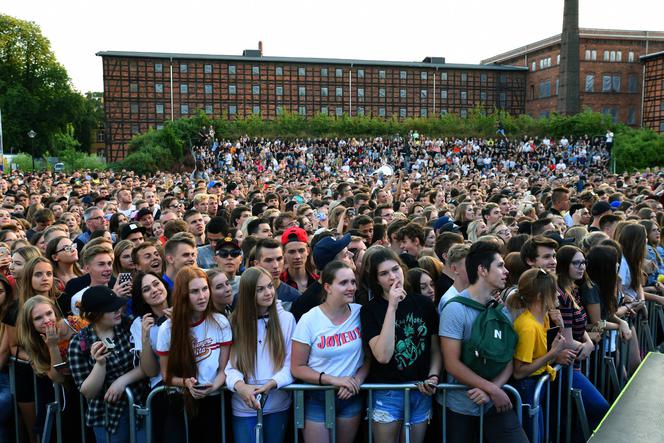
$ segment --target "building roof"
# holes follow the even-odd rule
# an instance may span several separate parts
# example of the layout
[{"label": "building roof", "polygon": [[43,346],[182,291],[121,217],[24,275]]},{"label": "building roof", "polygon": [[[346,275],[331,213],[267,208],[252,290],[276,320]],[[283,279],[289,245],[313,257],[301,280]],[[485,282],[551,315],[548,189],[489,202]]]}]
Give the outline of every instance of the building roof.
[{"label": "building roof", "polygon": [[[584,28],[579,28],[579,38],[586,38],[616,39],[621,40],[647,40],[664,41],[664,31],[648,31],[626,30],[606,29]],[[501,63],[507,60],[551,46],[560,44],[561,34],[556,35],[534,42],[488,58],[481,61],[481,64],[490,64]]]},{"label": "building roof", "polygon": [[664,51],[660,51],[662,52],[653,53],[641,56],[640,59],[642,61],[650,60],[651,59],[660,58],[660,57],[664,58]]},{"label": "building roof", "polygon": [[176,60],[217,60],[243,62],[261,62],[307,64],[328,64],[335,65],[368,66],[402,67],[417,68],[458,69],[504,71],[526,71],[528,68],[515,66],[499,65],[456,64],[444,63],[391,61],[324,58],[249,56],[173,53],[116,51],[100,51],[95,54],[102,57],[117,57],[146,58]]}]

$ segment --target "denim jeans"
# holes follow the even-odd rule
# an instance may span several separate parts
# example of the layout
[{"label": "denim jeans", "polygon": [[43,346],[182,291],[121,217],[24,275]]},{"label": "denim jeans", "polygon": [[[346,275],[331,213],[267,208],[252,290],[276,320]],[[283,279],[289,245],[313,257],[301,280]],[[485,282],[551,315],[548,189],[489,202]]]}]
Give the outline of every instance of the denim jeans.
[{"label": "denim jeans", "polygon": [[0,443],[7,443],[12,440],[12,436],[11,419],[13,415],[13,405],[9,381],[9,377],[8,372],[5,370],[0,372]]},{"label": "denim jeans", "polygon": [[[546,389],[542,388],[539,404],[540,408],[536,416],[531,418],[528,414],[524,412],[523,417],[523,427],[531,443],[540,443],[543,441],[544,431],[544,422],[543,407],[546,403]],[[529,377],[517,380],[513,380],[513,385],[518,391],[524,404],[529,404],[533,406],[535,390],[539,376]],[[536,442],[533,438],[534,432],[534,425],[535,419],[537,420],[538,432],[538,438]]]},{"label": "denim jeans", "polygon": [[[130,433],[129,410],[127,407],[121,415],[116,431],[112,434],[110,434],[110,438],[107,442],[106,429],[104,426],[95,426],[93,429],[97,443],[129,443],[130,439]],[[136,431],[136,443],[146,443],[146,433],[144,424],[141,424]]]},{"label": "denim jeans", "polygon": [[[286,429],[289,417],[289,410],[263,415],[263,425],[262,434],[264,443],[282,443],[285,437]],[[255,429],[257,422],[257,417],[244,417],[232,416],[234,443],[252,443],[256,441]]]},{"label": "denim jeans", "polygon": [[[601,394],[596,388],[581,371],[575,369],[573,372],[573,377],[572,382],[573,388],[581,390],[583,404],[590,428],[592,432],[599,424],[604,416],[608,411],[610,406]],[[580,435],[580,429],[579,432],[574,432],[575,435]]]}]

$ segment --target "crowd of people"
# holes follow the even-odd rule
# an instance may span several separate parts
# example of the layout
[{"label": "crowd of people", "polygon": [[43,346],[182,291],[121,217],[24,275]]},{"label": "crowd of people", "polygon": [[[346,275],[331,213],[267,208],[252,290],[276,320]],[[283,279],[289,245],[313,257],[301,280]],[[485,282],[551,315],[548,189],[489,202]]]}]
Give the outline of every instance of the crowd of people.
[{"label": "crowd of people", "polygon": [[[212,128],[203,130],[200,146],[192,150],[197,166],[191,174],[160,173],[140,177],[129,171],[79,171],[72,174],[4,174],[0,179],[0,442],[10,440],[13,414],[7,368],[14,356],[20,431],[33,443],[44,428],[46,405],[54,396],[54,383],[67,400],[62,415],[67,440],[81,440],[79,410],[85,409],[84,424],[95,441],[128,442],[131,429],[125,389],[130,386],[136,403],[143,405],[149,392],[162,386],[177,388],[178,393],[157,396],[153,404],[152,441],[195,441],[221,435],[219,389],[231,391],[226,429],[237,443],[254,441],[258,409],[262,410],[264,442],[289,441],[293,397],[284,387],[295,382],[335,387],[336,441],[360,441],[368,402],[362,384],[417,384],[409,397],[411,426],[404,427],[404,390],[388,389],[373,392],[371,410],[374,439],[397,443],[408,428],[413,442],[440,441],[440,412],[446,411],[447,442],[477,441],[480,410],[484,410],[483,431],[489,441],[533,442],[531,419],[544,423],[542,411],[520,424],[504,385],[514,385],[525,403],[532,403],[537,379],[547,373],[556,378],[555,364],[573,367],[572,387],[580,390],[589,425],[596,427],[610,405],[579,368],[603,335],[609,335],[608,352],[619,352],[619,342],[629,343],[627,376],[636,369],[642,356],[630,319],[645,318],[645,300],[664,305],[664,248],[660,237],[664,223],[664,172],[612,174],[606,170],[608,150],[604,139],[429,139],[413,132],[402,139],[293,141],[242,138],[234,142],[217,141]],[[329,441],[324,390],[304,392],[304,441]],[[443,399],[436,387],[443,383],[463,384],[467,389],[450,391]],[[138,441],[145,441],[146,427],[140,416],[135,429]]]}]

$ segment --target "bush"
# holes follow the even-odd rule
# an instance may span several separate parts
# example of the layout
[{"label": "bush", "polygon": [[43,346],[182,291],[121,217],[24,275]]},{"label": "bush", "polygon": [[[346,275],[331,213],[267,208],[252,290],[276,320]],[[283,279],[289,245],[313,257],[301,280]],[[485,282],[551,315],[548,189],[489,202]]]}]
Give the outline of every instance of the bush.
[{"label": "bush", "polygon": [[647,129],[641,129],[623,128],[620,132],[616,134],[614,141],[613,156],[615,160],[617,171],[626,171],[630,172],[656,166],[664,166],[664,135],[659,135]]},{"label": "bush", "polygon": [[173,167],[175,161],[170,151],[165,148],[157,146],[148,146],[130,154],[122,161],[114,163],[113,169],[118,170],[126,169],[131,170],[140,175],[145,175],[152,174],[160,170],[167,170]]},{"label": "bush", "polygon": [[[32,156],[28,154],[20,153],[13,157],[10,163],[17,165],[18,169],[24,172],[31,171],[33,170]],[[37,163],[35,163],[35,169],[38,169]]]}]

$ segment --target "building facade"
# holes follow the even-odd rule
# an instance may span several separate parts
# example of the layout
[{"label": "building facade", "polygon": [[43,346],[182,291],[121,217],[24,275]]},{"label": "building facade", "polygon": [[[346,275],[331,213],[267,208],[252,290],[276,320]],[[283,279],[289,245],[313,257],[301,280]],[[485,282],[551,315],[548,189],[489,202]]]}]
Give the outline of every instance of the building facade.
[{"label": "building facade", "polygon": [[405,62],[277,57],[265,57],[260,50],[246,50],[242,56],[123,52],[98,52],[103,61],[106,157],[111,162],[125,157],[128,142],[134,135],[152,128],[161,128],[165,121],[193,115],[199,112],[215,117],[240,118],[255,114],[270,120],[285,112],[311,117],[318,114],[399,118],[436,116],[450,112],[465,117],[472,109],[479,108],[488,113],[498,109],[517,115],[526,111],[526,68],[501,65],[478,65],[446,64],[444,58],[428,57],[422,62]]},{"label": "building facade", "polygon": [[643,64],[644,79],[643,94],[643,126],[660,133],[664,135],[664,51],[653,54],[640,57]]},{"label": "building facade", "polygon": [[[580,102],[582,110],[586,109],[610,115],[615,121],[637,126],[641,124],[642,115],[643,67],[640,62],[640,56],[664,50],[664,32],[591,29],[580,28],[579,33],[580,89]],[[527,67],[528,71],[526,83],[526,112],[533,117],[544,117],[557,110],[561,34],[517,48],[484,60],[481,64],[494,64]]]}]

